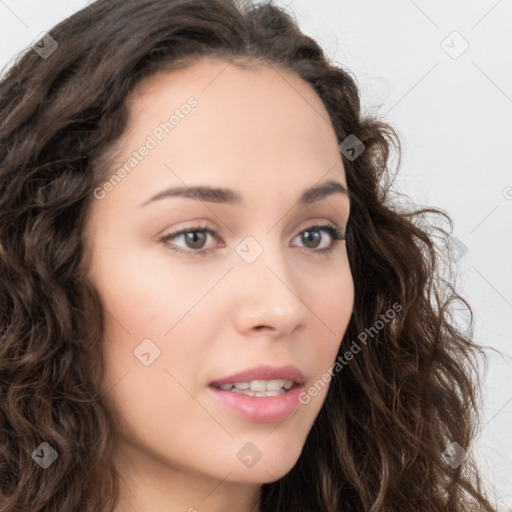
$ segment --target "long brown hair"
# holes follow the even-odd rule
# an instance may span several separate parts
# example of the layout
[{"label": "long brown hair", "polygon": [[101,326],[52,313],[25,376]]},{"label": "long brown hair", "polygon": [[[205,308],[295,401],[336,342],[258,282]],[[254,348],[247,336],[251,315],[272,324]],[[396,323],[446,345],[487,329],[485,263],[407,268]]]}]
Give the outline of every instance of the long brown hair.
[{"label": "long brown hair", "polygon": [[[234,66],[257,62],[293,71],[312,86],[326,107],[339,144],[353,134],[364,144],[364,151],[355,159],[341,152],[351,198],[351,214],[347,230],[347,250],[355,287],[355,307],[340,349],[340,357],[367,332],[368,343],[359,343],[358,355],[332,376],[330,391],[294,468],[280,480],[262,485],[261,510],[265,512],[330,511],[433,511],[494,510],[485,497],[472,457],[454,463],[446,450],[469,450],[477,424],[479,384],[475,361],[483,349],[472,341],[472,310],[440,272],[450,255],[436,241],[447,240],[448,232],[427,221],[430,215],[452,223],[447,213],[435,208],[408,210],[399,207],[392,191],[393,180],[388,167],[392,151],[401,154],[397,131],[376,117],[363,116],[356,81],[348,71],[331,63],[317,43],[302,33],[292,16],[268,2],[256,5],[226,0],[98,0],[55,26],[49,33],[58,45],[49,56],[28,48],[0,81],[0,512],[41,511],[113,511],[119,492],[118,475],[111,462],[113,423],[98,391],[104,369],[97,348],[102,338],[105,313],[99,295],[88,279],[88,255],[83,238],[95,186],[107,177],[115,144],[127,124],[129,95],[143,79],[158,71],[186,66],[203,56],[221,57]],[[34,454],[44,441],[59,455],[57,461],[47,470],[36,464]],[[465,329],[456,326],[450,310],[454,303],[464,306],[471,316]],[[388,310],[395,310],[400,305],[400,312],[371,330]],[[39,47],[51,51],[51,39]]]}]

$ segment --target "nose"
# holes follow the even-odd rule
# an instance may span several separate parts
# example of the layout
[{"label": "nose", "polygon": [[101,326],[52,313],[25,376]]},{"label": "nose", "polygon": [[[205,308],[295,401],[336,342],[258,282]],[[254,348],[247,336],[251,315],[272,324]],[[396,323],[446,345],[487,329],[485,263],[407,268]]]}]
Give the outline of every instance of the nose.
[{"label": "nose", "polygon": [[260,334],[279,338],[291,334],[300,329],[305,327],[310,311],[308,307],[308,297],[302,297],[300,276],[293,271],[285,260],[285,256],[279,248],[272,249],[265,247],[261,255],[253,263],[248,263],[241,258],[237,261],[232,277],[238,281],[236,285],[237,292],[234,297],[233,312],[233,320],[237,329],[241,334],[248,335]]}]

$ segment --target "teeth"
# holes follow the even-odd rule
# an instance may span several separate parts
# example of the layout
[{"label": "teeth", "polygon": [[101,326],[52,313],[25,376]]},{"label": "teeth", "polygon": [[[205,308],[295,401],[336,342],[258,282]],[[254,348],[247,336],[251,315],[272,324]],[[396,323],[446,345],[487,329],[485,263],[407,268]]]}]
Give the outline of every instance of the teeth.
[{"label": "teeth", "polygon": [[243,390],[234,387],[229,391],[234,393],[241,394],[249,396],[262,397],[266,397],[277,396],[285,393],[284,387],[279,390],[257,391],[253,391],[249,389]]},{"label": "teeth", "polygon": [[259,391],[257,392],[265,391],[267,383],[263,380],[254,380],[250,382],[250,389],[253,391]]},{"label": "teeth", "polygon": [[219,386],[220,389],[250,396],[276,396],[283,393],[287,390],[293,387],[293,381],[288,381],[280,379],[276,379],[274,380],[253,380],[249,382],[241,382],[225,384]]}]

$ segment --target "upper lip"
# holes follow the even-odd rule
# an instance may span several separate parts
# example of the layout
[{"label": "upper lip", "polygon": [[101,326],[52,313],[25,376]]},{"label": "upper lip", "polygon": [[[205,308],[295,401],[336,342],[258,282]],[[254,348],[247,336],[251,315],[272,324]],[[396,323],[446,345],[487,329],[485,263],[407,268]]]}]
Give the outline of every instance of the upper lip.
[{"label": "upper lip", "polygon": [[215,381],[210,383],[210,386],[219,386],[226,384],[244,382],[249,382],[253,380],[275,380],[280,379],[290,381],[299,384],[303,384],[305,381],[304,373],[296,367],[290,365],[277,367],[268,365],[260,365]]}]

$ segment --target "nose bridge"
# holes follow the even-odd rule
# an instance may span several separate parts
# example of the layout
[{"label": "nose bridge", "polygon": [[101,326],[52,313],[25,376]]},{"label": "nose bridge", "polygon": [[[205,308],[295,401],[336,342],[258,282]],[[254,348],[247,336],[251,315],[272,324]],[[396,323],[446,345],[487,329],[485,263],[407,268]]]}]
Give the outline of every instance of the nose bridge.
[{"label": "nose bridge", "polygon": [[254,236],[247,236],[236,248],[237,255],[236,270],[240,283],[236,309],[237,313],[236,319],[242,329],[258,326],[266,326],[282,332],[294,330],[297,326],[306,322],[307,309],[300,295],[300,291],[297,286],[296,278],[291,271],[290,266],[279,242],[269,235],[258,235],[258,239]]}]

